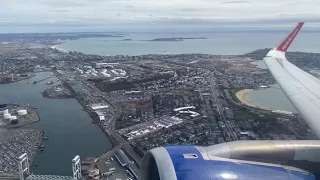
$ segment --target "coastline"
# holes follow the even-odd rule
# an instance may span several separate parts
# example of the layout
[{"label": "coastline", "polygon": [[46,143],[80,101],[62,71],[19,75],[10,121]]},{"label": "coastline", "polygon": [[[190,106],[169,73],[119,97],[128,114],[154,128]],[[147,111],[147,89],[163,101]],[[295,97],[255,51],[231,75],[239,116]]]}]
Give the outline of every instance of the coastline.
[{"label": "coastline", "polygon": [[67,96],[56,97],[44,95],[41,96],[48,99],[70,99],[75,98],[73,96],[69,96],[65,95]]},{"label": "coastline", "polygon": [[[62,83],[71,93],[72,98],[76,99],[78,103],[82,106],[84,111],[91,117],[92,121],[93,122],[97,122],[97,119],[89,109],[88,111],[88,107],[84,101],[78,96],[75,95],[75,92],[71,86],[62,79],[60,77],[56,72],[57,71],[53,71],[53,72],[55,75]],[[112,146],[111,147],[107,152],[111,151],[115,146],[120,145],[117,143],[119,143],[112,133],[111,133],[107,130],[99,123],[97,123],[98,127],[100,127],[100,128],[106,136],[110,141]],[[111,119],[117,118],[121,115],[119,113],[117,114],[115,114]],[[105,99],[112,107],[113,105],[113,104],[109,102]],[[104,154],[100,155],[101,156]],[[52,97],[51,99],[53,99]],[[66,99],[65,97],[64,99]]]},{"label": "coastline", "polygon": [[63,43],[58,43],[60,44],[50,45],[49,48],[52,49],[57,50],[63,52],[69,52],[65,50],[57,47],[57,45],[61,44]]},{"label": "coastline", "polygon": [[244,89],[242,90],[241,90],[235,93],[235,95],[240,102],[248,106],[255,108],[266,110],[270,110],[270,111],[274,109],[269,108],[259,105],[256,104],[249,100],[245,98],[245,95],[254,91],[254,89]]},{"label": "coastline", "polygon": [[39,153],[41,145],[43,145],[44,141],[44,130],[37,128],[33,128],[31,129],[35,129],[39,131],[39,135],[37,140],[38,142],[37,146],[37,150],[33,153],[32,152],[31,157],[29,161],[29,167],[31,168],[35,159],[36,155]]},{"label": "coastline", "polygon": [[31,74],[30,72],[30,76],[25,77],[11,81],[4,82],[0,82],[0,85],[4,85],[12,83],[14,83],[25,80],[30,79],[36,76],[36,74],[32,72]]},{"label": "coastline", "polygon": [[28,128],[30,127],[24,128],[23,126],[35,123],[40,121],[40,117],[37,111],[32,108],[32,107],[24,105],[12,104],[10,105],[15,105],[27,110],[29,114],[33,114],[32,119],[32,121],[21,123],[14,125],[6,127],[3,128],[10,129],[32,129],[38,131],[38,138],[34,139],[35,142],[37,147],[35,151],[31,151],[31,157],[29,160],[29,167],[31,167],[37,154],[39,153],[39,149],[40,147],[44,142],[44,131],[43,129],[35,128]]}]

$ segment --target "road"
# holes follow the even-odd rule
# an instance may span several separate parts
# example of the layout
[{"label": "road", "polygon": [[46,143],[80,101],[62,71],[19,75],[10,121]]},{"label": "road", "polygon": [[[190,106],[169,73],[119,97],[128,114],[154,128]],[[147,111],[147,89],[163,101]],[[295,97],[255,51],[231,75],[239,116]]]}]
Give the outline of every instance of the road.
[{"label": "road", "polygon": [[219,99],[218,94],[219,94],[216,87],[215,78],[213,72],[212,72],[210,80],[211,88],[211,92],[215,102],[216,102],[217,106],[217,110],[219,114],[222,118],[227,128],[228,133],[229,137],[231,136],[233,140],[239,140],[236,134],[233,130],[232,125],[231,125],[229,120],[225,117],[224,112],[224,108]]},{"label": "road", "polygon": [[120,134],[116,132],[115,127],[116,120],[120,117],[122,111],[121,107],[117,104],[116,103],[112,103],[106,98],[104,93],[99,90],[94,84],[82,81],[79,82],[88,89],[90,90],[90,92],[95,94],[99,96],[113,108],[114,108],[116,113],[114,114],[112,118],[107,121],[103,126],[103,127],[107,134],[113,137],[119,144],[120,145],[115,146],[112,150],[105,154],[100,157],[104,157],[109,155],[113,153],[119,149],[123,147],[125,150],[136,163],[140,165],[142,158],[132,149],[130,145]]},{"label": "road", "polygon": [[[118,104],[110,102],[106,97],[105,93],[101,91],[91,82],[86,81],[83,79],[74,75],[73,75],[66,73],[70,76],[72,76],[77,84],[80,85],[86,89],[87,93],[91,94],[93,96],[101,98],[103,100],[110,105],[110,107],[114,109],[115,110],[115,114],[108,120],[103,124],[99,123],[99,125],[108,136],[114,141],[116,141],[112,143],[115,145],[111,150],[104,154],[99,157],[99,158],[103,158],[112,155],[118,150],[121,148],[125,148],[124,149],[136,163],[140,165],[142,158],[131,148],[130,143],[125,140],[120,134],[116,132],[115,125],[116,121],[120,116],[122,112],[121,108]],[[65,78],[64,79],[63,75],[59,75],[59,77],[57,76],[61,81],[62,82],[63,82]],[[54,74],[58,75],[58,72]],[[64,67],[63,69],[67,71]]]}]

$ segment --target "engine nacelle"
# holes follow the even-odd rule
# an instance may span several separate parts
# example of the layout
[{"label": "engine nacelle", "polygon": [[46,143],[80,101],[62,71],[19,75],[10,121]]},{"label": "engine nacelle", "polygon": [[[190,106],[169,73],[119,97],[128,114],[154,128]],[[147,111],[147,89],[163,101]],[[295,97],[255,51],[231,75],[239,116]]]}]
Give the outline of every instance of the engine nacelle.
[{"label": "engine nacelle", "polygon": [[[278,141],[238,141],[234,142],[205,147],[189,146],[177,146],[161,147],[153,149],[147,152],[142,161],[140,172],[140,180],[240,180],[267,179],[296,180],[315,179],[314,175],[304,170],[293,167],[276,164],[245,160],[240,158],[238,159],[232,158],[237,156],[236,155],[235,151],[245,157],[243,149],[248,148],[252,150],[248,151],[256,156],[260,153],[254,151],[254,146],[260,151],[263,146],[261,143],[264,142],[264,150],[261,155],[263,155],[266,151],[269,156],[272,151],[270,151],[271,144]],[[232,149],[229,147],[240,147],[235,144],[241,145],[242,149]],[[248,146],[243,146],[243,143],[248,143]],[[282,148],[291,148],[287,146],[281,146]],[[222,155],[226,157],[216,156],[216,154]],[[290,141],[291,146],[294,141]],[[284,142],[290,142],[288,141],[281,141]],[[304,151],[308,152],[305,148]],[[276,153],[275,155],[280,155]],[[229,158],[225,156],[230,156]]]}]

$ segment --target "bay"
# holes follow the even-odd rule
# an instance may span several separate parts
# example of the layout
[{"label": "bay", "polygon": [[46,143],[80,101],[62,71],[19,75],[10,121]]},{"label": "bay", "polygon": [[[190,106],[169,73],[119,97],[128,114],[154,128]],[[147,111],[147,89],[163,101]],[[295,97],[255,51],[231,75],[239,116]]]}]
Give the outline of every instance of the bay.
[{"label": "bay", "polygon": [[[288,33],[286,32],[259,32],[221,32],[203,33],[199,32],[187,33],[139,33],[133,33],[119,37],[95,38],[86,38],[74,40],[68,40],[56,46],[59,49],[66,51],[77,51],[89,54],[106,55],[132,55],[155,54],[172,54],[195,53],[213,54],[234,55],[244,54],[261,48],[270,48],[274,47],[280,43]],[[298,35],[290,48],[290,51],[320,52],[320,32],[302,32]],[[181,41],[148,41],[157,38],[170,38],[172,37],[205,37],[208,39],[188,39]],[[124,41],[124,39],[131,39],[131,41]]]}]

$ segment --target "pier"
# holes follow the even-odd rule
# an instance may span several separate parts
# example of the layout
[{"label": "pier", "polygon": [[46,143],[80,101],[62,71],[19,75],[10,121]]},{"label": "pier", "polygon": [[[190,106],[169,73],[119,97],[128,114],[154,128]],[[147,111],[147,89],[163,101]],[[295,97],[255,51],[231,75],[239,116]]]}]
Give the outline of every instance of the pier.
[{"label": "pier", "polygon": [[37,84],[38,83],[46,80],[51,78],[52,77],[54,76],[51,76],[37,81],[34,81],[33,84]]}]

